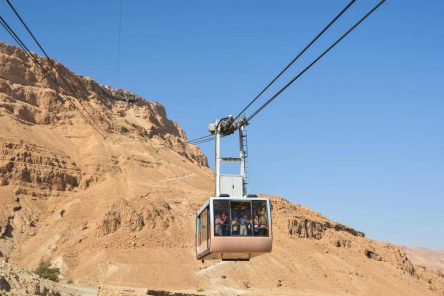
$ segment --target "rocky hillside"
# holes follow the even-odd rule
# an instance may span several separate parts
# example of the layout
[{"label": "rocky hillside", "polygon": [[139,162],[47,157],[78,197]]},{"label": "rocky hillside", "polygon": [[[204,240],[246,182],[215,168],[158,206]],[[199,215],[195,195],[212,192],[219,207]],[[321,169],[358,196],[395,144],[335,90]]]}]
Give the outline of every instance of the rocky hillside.
[{"label": "rocky hillside", "polygon": [[74,291],[63,287],[51,281],[43,279],[32,273],[11,265],[3,261],[0,261],[0,295],[30,295],[53,296],[80,296]]},{"label": "rocky hillside", "polygon": [[[12,46],[0,44],[0,229],[0,256],[27,269],[33,269],[41,259],[48,259],[61,269],[64,279],[71,279],[75,282],[96,285],[102,284],[141,287],[157,290],[176,290],[192,292],[199,288],[211,295],[270,295],[444,295],[444,278],[442,274],[412,264],[401,247],[367,239],[362,232],[331,220],[309,209],[272,196],[274,232],[273,252],[248,262],[207,262],[203,264],[194,257],[194,213],[212,191],[212,172],[208,169],[206,158],[197,147],[186,144],[186,135],[178,124],[168,119],[163,106],[126,92],[99,85],[91,79],[77,75],[58,63],[59,69],[76,88],[76,97],[94,118],[106,137],[101,136],[70,104],[67,96],[83,109],[68,90],[47,80],[22,51]],[[50,69],[46,59],[40,58],[41,62]]]},{"label": "rocky hillside", "polygon": [[410,260],[417,265],[423,266],[432,270],[435,270],[444,273],[444,250],[435,250],[424,248],[404,248]]}]

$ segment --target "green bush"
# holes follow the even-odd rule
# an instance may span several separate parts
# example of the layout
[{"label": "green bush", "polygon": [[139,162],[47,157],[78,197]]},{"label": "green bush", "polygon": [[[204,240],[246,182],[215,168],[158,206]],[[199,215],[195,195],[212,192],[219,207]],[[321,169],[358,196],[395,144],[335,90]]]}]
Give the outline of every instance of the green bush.
[{"label": "green bush", "polygon": [[56,267],[51,267],[51,264],[49,260],[47,261],[41,261],[38,266],[36,270],[34,272],[42,278],[57,282],[59,281],[60,269]]},{"label": "green bush", "polygon": [[199,292],[203,292],[206,291],[202,288],[199,288],[195,291]]}]

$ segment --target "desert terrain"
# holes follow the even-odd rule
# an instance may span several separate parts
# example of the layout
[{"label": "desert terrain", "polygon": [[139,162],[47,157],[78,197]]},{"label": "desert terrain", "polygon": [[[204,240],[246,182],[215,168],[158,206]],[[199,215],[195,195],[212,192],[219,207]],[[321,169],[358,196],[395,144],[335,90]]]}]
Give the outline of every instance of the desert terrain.
[{"label": "desert terrain", "polygon": [[417,248],[405,248],[406,253],[409,258],[414,264],[426,267],[432,270],[441,271],[439,272],[444,273],[444,250],[432,250],[432,249],[416,247]]},{"label": "desert terrain", "polygon": [[[360,231],[332,220],[304,206],[292,203],[281,197],[271,196],[274,237],[272,253],[255,258],[249,262],[201,262],[195,259],[194,241],[195,211],[213,192],[213,176],[205,156],[198,147],[188,144],[186,134],[177,122],[168,119],[166,111],[161,104],[125,91],[102,86],[90,78],[78,75],[57,62],[56,66],[78,93],[74,96],[67,87],[47,79],[26,54],[16,47],[0,43],[0,258],[9,265],[32,271],[42,259],[50,261],[62,270],[61,280],[93,286],[118,286],[219,295],[444,295],[444,277],[439,268],[433,268],[401,246],[369,239]],[[78,108],[91,114],[95,122],[87,122],[66,98],[70,98]],[[54,76],[58,75],[44,57],[40,61]],[[124,95],[135,96],[131,102],[123,100]]]}]

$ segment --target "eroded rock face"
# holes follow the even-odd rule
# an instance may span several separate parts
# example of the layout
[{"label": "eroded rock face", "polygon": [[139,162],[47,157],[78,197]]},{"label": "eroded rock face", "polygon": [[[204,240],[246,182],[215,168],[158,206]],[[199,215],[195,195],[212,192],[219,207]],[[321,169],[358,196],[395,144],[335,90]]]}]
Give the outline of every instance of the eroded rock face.
[{"label": "eroded rock face", "polygon": [[116,211],[112,210],[108,212],[107,212],[103,218],[99,227],[98,235],[99,237],[108,235],[116,231],[120,228],[121,222],[121,220],[120,213]]},{"label": "eroded rock face", "polygon": [[[353,236],[364,237],[364,233],[354,230],[354,229],[341,224],[333,224],[327,221],[314,221],[309,219],[305,217],[293,217],[288,220],[288,231],[290,235],[295,237],[302,238],[316,239],[318,240],[323,238],[324,234],[327,229],[333,229],[337,231],[343,231],[352,234]],[[338,242],[339,246],[345,246],[349,243],[345,242]]]},{"label": "eroded rock face", "polygon": [[77,292],[71,290],[60,286],[57,284],[48,280],[43,279],[32,273],[11,265],[3,261],[0,261],[0,294],[7,293],[4,295],[27,295],[50,296],[78,296]]},{"label": "eroded rock face", "polygon": [[134,232],[142,230],[145,225],[144,218],[141,211],[136,210],[131,203],[122,199],[112,205],[110,210],[106,213],[100,224],[98,228],[98,237],[105,236],[115,232],[121,227],[130,232]]},{"label": "eroded rock face", "polygon": [[0,217],[0,238],[4,238],[2,239],[8,238],[12,238],[13,236],[14,226],[13,228],[12,222],[13,216],[10,216],[6,214],[2,214]]},{"label": "eroded rock face", "polygon": [[341,248],[351,248],[352,246],[352,241],[349,239],[344,238],[340,238],[336,240],[335,245],[336,247]]},{"label": "eroded rock face", "polygon": [[82,172],[68,156],[55,155],[51,152],[41,147],[29,143],[17,142],[11,142],[0,137],[0,185],[4,186],[9,185],[23,185],[52,190],[65,191],[69,191],[79,187],[82,180]]},{"label": "eroded rock face", "polygon": [[321,223],[312,221],[307,219],[303,217],[296,217],[292,219],[289,219],[288,228],[289,234],[296,237],[300,238],[321,239],[323,236],[326,229],[326,225]]},{"label": "eroded rock face", "polygon": [[122,199],[112,205],[110,210],[106,212],[99,225],[97,235],[99,237],[105,236],[115,232],[121,228],[130,232],[136,232],[141,230],[145,227],[152,229],[163,230],[167,229],[174,222],[175,218],[171,211],[171,207],[165,202],[160,203],[146,202],[144,206],[141,208],[129,201]]},{"label": "eroded rock face", "polygon": [[[54,70],[49,61],[43,57],[37,57],[42,65],[46,68],[52,77],[58,77],[61,72],[70,86],[58,79],[58,84],[47,78],[28,56],[18,48],[0,42],[0,110],[12,115],[21,122],[30,125],[72,125],[77,122],[89,123],[108,133],[117,134],[124,134],[128,136],[145,138],[149,140],[160,140],[165,147],[173,150],[190,160],[204,166],[208,166],[206,157],[197,147],[187,144],[187,138],[185,133],[178,123],[169,119],[165,109],[161,104],[147,100],[128,91],[102,86],[90,78],[75,74],[57,61],[53,61],[58,71]],[[94,118],[94,123],[89,119],[89,115]],[[126,96],[132,98],[125,101]]]},{"label": "eroded rock face", "polygon": [[168,229],[175,220],[175,216],[172,213],[170,205],[166,202],[163,202],[159,204],[151,203],[146,206],[143,211],[143,215],[146,221],[149,221],[148,225],[152,228],[159,228],[162,230]]}]

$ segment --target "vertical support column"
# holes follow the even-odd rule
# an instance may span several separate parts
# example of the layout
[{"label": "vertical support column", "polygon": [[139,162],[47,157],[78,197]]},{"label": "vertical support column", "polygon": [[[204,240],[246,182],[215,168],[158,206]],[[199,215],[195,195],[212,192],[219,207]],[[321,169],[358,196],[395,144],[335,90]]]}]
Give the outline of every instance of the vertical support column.
[{"label": "vertical support column", "polygon": [[218,130],[219,129],[216,129],[215,134],[215,197],[219,197],[220,193],[220,161],[221,163],[220,156],[220,134]]},{"label": "vertical support column", "polygon": [[240,174],[242,177],[242,196],[244,196],[247,194],[245,178],[245,153],[244,149],[243,140],[244,135],[243,132],[244,128],[245,127],[241,126],[238,131],[239,131],[239,139],[240,157],[241,161],[240,162]]}]

